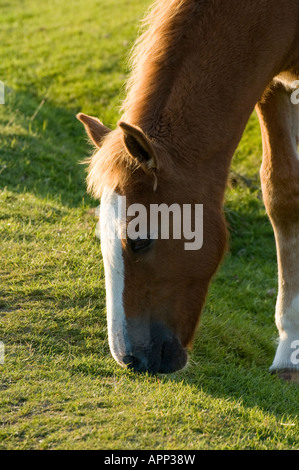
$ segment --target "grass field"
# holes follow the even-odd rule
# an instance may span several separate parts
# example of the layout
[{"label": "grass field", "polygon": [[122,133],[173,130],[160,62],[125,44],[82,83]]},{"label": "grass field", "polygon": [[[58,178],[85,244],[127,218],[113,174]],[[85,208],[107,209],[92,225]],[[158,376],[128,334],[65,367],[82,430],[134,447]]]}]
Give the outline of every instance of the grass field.
[{"label": "grass field", "polygon": [[8,2],[0,1],[0,79],[6,84],[6,105],[0,105],[0,209],[1,252],[0,273],[0,339],[5,345],[5,362],[0,368],[0,449],[281,449],[299,449],[299,386],[282,382],[268,373],[275,352],[277,332],[273,321],[277,287],[277,271],[274,238],[261,198],[259,176],[261,157],[261,139],[257,119],[253,114],[233,161],[230,185],[227,189],[225,211],[230,230],[230,250],[212,285],[187,369],[169,376],[136,375],[119,367],[109,353],[105,315],[104,275],[99,242],[94,236],[95,224],[94,209],[98,204],[86,195],[84,167],[78,163],[91,152],[82,126],[74,117],[80,111],[99,116],[108,127],[116,124],[128,69],[127,62],[130,49],[138,33],[139,22],[149,4],[148,0],[80,0],[43,2],[36,0],[12,0]]}]

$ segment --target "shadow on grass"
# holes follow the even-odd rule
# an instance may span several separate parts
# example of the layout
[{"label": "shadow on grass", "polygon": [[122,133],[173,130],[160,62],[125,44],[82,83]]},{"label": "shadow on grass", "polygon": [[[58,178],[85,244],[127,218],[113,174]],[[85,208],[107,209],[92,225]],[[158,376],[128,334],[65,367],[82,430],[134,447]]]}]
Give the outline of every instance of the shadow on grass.
[{"label": "shadow on grass", "polygon": [[43,198],[59,199],[64,205],[72,207],[78,206],[83,200],[91,202],[95,205],[87,196],[85,183],[86,167],[79,163],[92,154],[92,150],[86,139],[82,124],[75,117],[79,110],[70,108],[60,108],[47,101],[41,101],[28,93],[16,91],[9,89],[7,93],[5,105],[0,106],[0,181],[1,187],[17,193],[30,192]]},{"label": "shadow on grass", "polygon": [[[201,361],[198,366],[192,365],[182,375],[170,380],[181,381],[195,388],[199,391],[203,391],[211,397],[215,399],[227,400],[229,402],[236,402],[248,409],[252,409],[257,408],[276,417],[279,421],[284,421],[285,417],[298,423],[298,411],[299,389],[298,384],[285,383],[276,376],[271,375],[268,370],[271,363],[269,355],[265,361],[264,359],[263,364],[252,364],[250,360],[248,362],[243,358],[236,358],[226,363],[222,361],[216,362],[217,358],[207,358],[201,357]],[[274,357],[275,347],[271,348],[273,353],[272,360]]]}]

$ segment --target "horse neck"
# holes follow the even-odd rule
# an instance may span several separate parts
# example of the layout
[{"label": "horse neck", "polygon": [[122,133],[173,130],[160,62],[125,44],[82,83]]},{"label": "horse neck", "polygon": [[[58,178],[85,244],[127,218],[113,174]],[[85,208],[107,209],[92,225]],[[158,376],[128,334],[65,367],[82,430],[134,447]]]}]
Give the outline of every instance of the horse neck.
[{"label": "horse neck", "polygon": [[[290,12],[290,18],[284,17],[278,1],[261,2],[260,0],[249,2],[240,2],[236,0],[229,0],[225,2],[203,2],[204,6],[189,23],[180,40],[171,50],[172,56],[159,61],[159,67],[151,55],[143,61],[144,77],[136,87],[131,90],[130,107],[125,113],[125,118],[138,125],[152,137],[172,151],[172,157],[192,166],[192,171],[202,174],[203,169],[217,167],[220,192],[224,192],[230,162],[252,111],[267,85],[283,68],[287,60],[285,51],[290,48],[292,40],[292,30],[296,28]],[[150,90],[146,95],[145,89]],[[260,15],[256,13],[263,10]]]}]

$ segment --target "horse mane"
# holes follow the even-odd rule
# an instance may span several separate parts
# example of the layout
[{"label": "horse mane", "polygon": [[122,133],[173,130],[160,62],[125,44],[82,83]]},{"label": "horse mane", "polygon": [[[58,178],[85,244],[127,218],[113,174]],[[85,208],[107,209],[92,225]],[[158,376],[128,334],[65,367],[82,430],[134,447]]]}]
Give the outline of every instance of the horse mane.
[{"label": "horse mane", "polygon": [[[127,82],[126,89],[127,93],[121,109],[123,113],[122,119],[132,124],[139,125],[151,138],[154,128],[154,124],[164,108],[179,67],[183,60],[185,50],[182,46],[182,39],[191,24],[195,20],[199,7],[207,0],[156,0],[150,9],[142,24],[144,32],[137,40],[131,53],[130,62],[132,71]],[[93,194],[95,198],[100,198],[105,185],[113,190],[125,185],[136,166],[136,162],[126,153],[123,142],[123,135],[121,129],[114,129],[103,140],[102,146],[89,161],[89,168],[87,180],[89,192]]]},{"label": "horse mane", "polygon": [[127,82],[126,88],[127,94],[122,106],[123,118],[127,116],[134,122],[145,121],[145,113],[153,121],[163,108],[171,90],[171,83],[176,78],[178,70],[184,58],[184,50],[182,40],[186,35],[191,23],[195,20],[198,11],[206,0],[156,0],[150,9],[142,24],[143,32],[137,40],[133,48],[129,62],[131,66],[132,72]]}]

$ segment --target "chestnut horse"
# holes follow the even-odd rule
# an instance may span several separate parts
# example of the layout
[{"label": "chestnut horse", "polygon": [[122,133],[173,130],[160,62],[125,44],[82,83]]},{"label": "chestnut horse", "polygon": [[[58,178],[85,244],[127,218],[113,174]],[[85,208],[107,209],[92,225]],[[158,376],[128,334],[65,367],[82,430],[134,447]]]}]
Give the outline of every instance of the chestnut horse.
[{"label": "chestnut horse", "polygon": [[[263,161],[261,171],[262,190],[266,209],[274,229],[278,255],[279,291],[276,309],[276,322],[280,337],[277,352],[270,370],[289,380],[297,380],[299,375],[299,361],[294,361],[294,348],[299,342],[299,161],[297,150],[299,125],[298,107],[291,103],[291,83],[299,77],[299,0],[252,0],[244,2],[237,0],[157,0],[148,14],[144,32],[138,40],[132,55],[132,72],[128,82],[122,117],[116,129],[110,130],[97,119],[80,113],[77,118],[82,121],[97,150],[89,162],[88,187],[96,198],[101,198],[101,245],[105,270],[109,343],[113,357],[121,364],[138,371],[169,373],[183,368],[187,361],[187,350],[192,342],[210,283],[226,249],[227,233],[223,212],[223,202],[231,160],[251,114],[256,106],[261,126],[263,142]],[[111,238],[106,233],[107,224],[120,225],[118,211],[113,218],[106,208],[117,205],[118,195],[126,196],[127,206],[138,203],[148,208],[153,204],[203,204],[203,247],[196,251],[185,251],[183,239],[153,240],[145,233],[141,240]]]}]

